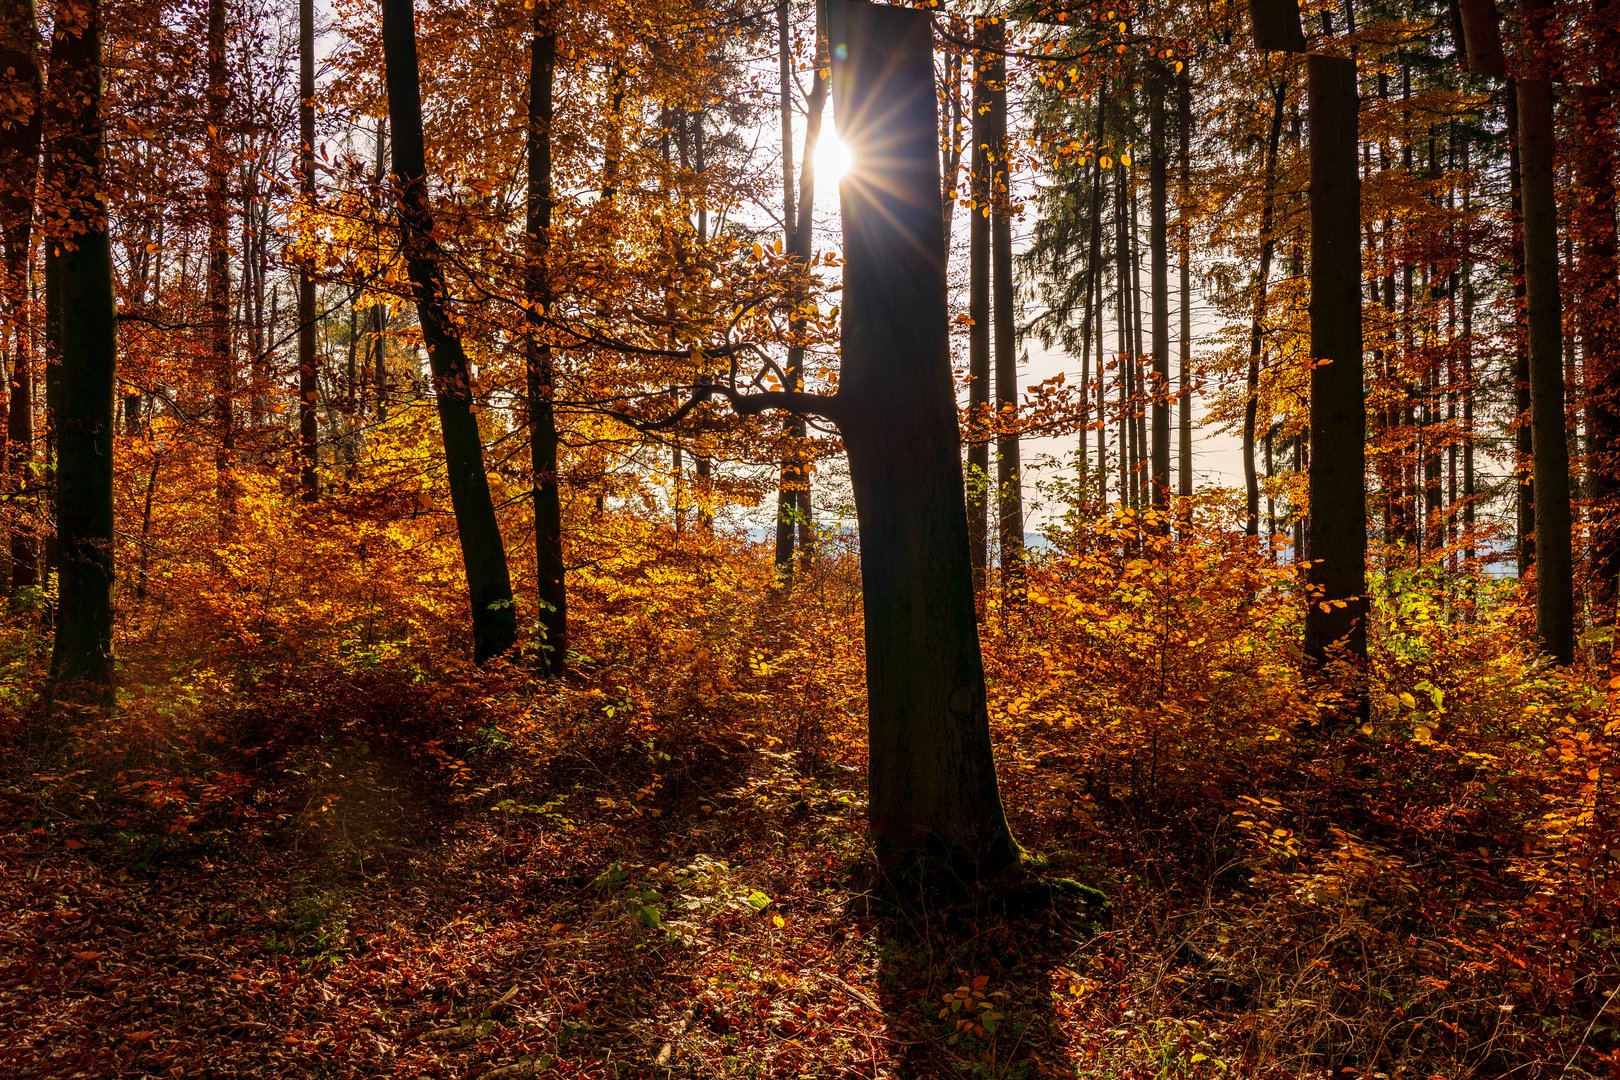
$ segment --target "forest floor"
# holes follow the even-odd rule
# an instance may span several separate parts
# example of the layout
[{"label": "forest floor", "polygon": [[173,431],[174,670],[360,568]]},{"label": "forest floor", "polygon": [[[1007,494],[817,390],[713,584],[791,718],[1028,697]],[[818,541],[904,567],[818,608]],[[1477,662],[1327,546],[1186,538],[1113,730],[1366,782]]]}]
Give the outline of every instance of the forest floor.
[{"label": "forest floor", "polygon": [[[863,858],[864,752],[858,707],[830,707],[824,694],[859,670],[821,650],[850,636],[848,584],[819,594],[823,620],[762,621],[731,661],[707,622],[700,646],[660,643],[666,660],[598,658],[560,687],[521,674],[297,661],[255,645],[224,675],[203,675],[133,653],[120,712],[41,745],[19,718],[0,775],[0,1074],[19,1077],[204,1076],[1450,1077],[1620,1076],[1620,955],[1613,937],[1620,863],[1604,848],[1605,796],[1554,784],[1614,729],[1578,682],[1525,665],[1502,692],[1519,704],[1557,703],[1547,731],[1508,769],[1500,737],[1483,750],[1460,689],[1413,730],[1330,733],[1221,713],[1244,737],[1139,735],[1077,730],[1061,680],[1085,676],[1121,710],[1151,695],[1104,685],[1105,667],[1018,674],[1056,641],[1030,624],[1090,587],[1036,567],[1028,610],[986,630],[998,758],[1012,827],[1043,873],[1099,887],[1111,904],[1009,902],[996,882],[946,904],[879,905],[850,886]],[[1198,694],[1188,693],[1176,731],[1197,731]],[[1490,662],[1485,639],[1469,662],[1477,683]],[[13,671],[38,669],[20,644]],[[1550,840],[1539,821],[1570,816]]]}]

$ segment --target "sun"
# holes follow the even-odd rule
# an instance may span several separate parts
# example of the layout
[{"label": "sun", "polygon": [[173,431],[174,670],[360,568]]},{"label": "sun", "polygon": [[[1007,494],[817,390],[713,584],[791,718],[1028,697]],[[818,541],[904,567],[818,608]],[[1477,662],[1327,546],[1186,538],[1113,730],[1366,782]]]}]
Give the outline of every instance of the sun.
[{"label": "sun", "polygon": [[854,163],[853,151],[837,134],[829,130],[824,130],[820,136],[814,157],[814,161],[817,178],[835,186],[851,171]]}]

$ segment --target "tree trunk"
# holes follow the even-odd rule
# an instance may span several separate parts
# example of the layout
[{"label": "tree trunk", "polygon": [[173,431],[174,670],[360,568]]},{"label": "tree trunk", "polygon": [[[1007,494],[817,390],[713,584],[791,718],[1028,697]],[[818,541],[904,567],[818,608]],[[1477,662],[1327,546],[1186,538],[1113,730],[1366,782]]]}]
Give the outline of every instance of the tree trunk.
[{"label": "tree trunk", "polygon": [[475,659],[479,664],[509,649],[516,637],[516,616],[505,553],[485,470],[483,447],[474,410],[470,364],[450,318],[439,245],[433,235],[433,218],[427,191],[413,0],[382,0],[383,41],[389,111],[393,127],[393,164],[408,272],[432,372],[433,385],[444,444],[449,486],[468,585]]},{"label": "tree trunk", "polygon": [[[1150,495],[1153,508],[1167,515],[1171,485],[1168,244],[1168,166],[1166,140],[1165,87],[1163,79],[1155,79],[1150,89],[1149,185],[1150,221],[1149,227],[1152,378],[1149,388],[1152,422],[1152,449]],[[1158,527],[1168,530],[1170,521],[1165,517]]]},{"label": "tree trunk", "polygon": [[[1180,324],[1179,360],[1179,430],[1178,449],[1179,495],[1190,500],[1194,490],[1192,445],[1193,439],[1191,361],[1191,293],[1190,282],[1192,215],[1191,172],[1192,97],[1190,76],[1184,72],[1179,83],[1178,107],[1180,191],[1178,217]],[[1191,505],[1184,510],[1183,530],[1191,527]]]},{"label": "tree trunk", "polygon": [[[300,497],[305,502],[314,502],[319,495],[317,406],[318,376],[316,356],[316,309],[315,286],[307,265],[300,263],[298,272],[297,337]],[[299,117],[300,145],[300,195],[307,207],[313,207],[315,197],[314,108],[314,49],[313,0],[299,0],[300,50],[300,94]]]},{"label": "tree trunk", "polygon": [[1517,82],[1509,79],[1505,89],[1505,106],[1509,143],[1510,208],[1514,234],[1509,253],[1513,280],[1514,322],[1510,330],[1514,348],[1513,356],[1516,512],[1516,532],[1518,551],[1518,575],[1521,581],[1528,580],[1536,559],[1535,536],[1535,503],[1528,334],[1525,329],[1526,279],[1519,96]]},{"label": "tree trunk", "polygon": [[1542,648],[1559,663],[1571,663],[1574,657],[1574,621],[1571,500],[1562,355],[1562,308],[1560,292],[1554,162],[1554,106],[1551,82],[1544,78],[1518,79],[1521,184],[1525,261],[1526,312],[1532,428],[1537,632]]},{"label": "tree trunk", "polygon": [[1586,398],[1588,496],[1592,521],[1590,567],[1594,624],[1609,627],[1615,624],[1616,580],[1620,573],[1620,385],[1620,344],[1616,340],[1620,282],[1617,278],[1617,256],[1613,94],[1591,88],[1578,90],[1581,151],[1576,162],[1578,191],[1573,224],[1579,245],[1580,319]]},{"label": "tree trunk", "polygon": [[[794,544],[799,547],[801,564],[808,566],[811,555],[811,508],[809,470],[803,454],[808,431],[802,416],[794,416],[787,424],[788,453],[782,465],[779,489],[775,556],[777,573],[784,582],[792,579]],[[793,209],[792,222],[786,240],[788,258],[801,268],[808,265],[812,248],[815,190],[814,160],[819,143],[828,91],[822,65],[824,39],[818,2],[814,49],[816,64],[807,112],[805,140],[801,157],[797,206],[792,208],[790,187],[784,186],[784,210]],[[806,328],[804,317],[795,313],[789,316],[789,346],[786,371],[789,392],[802,389],[804,348],[800,339]],[[785,145],[791,145],[791,117],[784,114]],[[795,293],[793,306],[797,308],[799,294]]]},{"label": "tree trunk", "polygon": [[229,267],[227,184],[230,166],[226,129],[229,91],[226,57],[226,23],[225,0],[208,0],[207,87],[208,159],[204,197],[208,234],[208,260],[206,298],[209,367],[213,385],[213,422],[215,427],[217,484],[222,526],[233,517],[235,505],[234,459],[235,455],[234,378],[229,301],[230,282]]},{"label": "tree trunk", "polygon": [[1018,333],[1016,324],[1011,233],[1011,145],[1008,138],[1008,113],[1005,22],[998,19],[985,27],[989,62],[988,113],[992,163],[991,220],[992,304],[996,410],[1001,433],[997,441],[998,538],[1000,550],[1003,594],[1014,599],[1024,591],[1024,517],[1018,419]]},{"label": "tree trunk", "polygon": [[543,671],[555,677],[566,669],[567,631],[567,602],[558,471],[558,434],[554,409],[555,387],[552,346],[545,336],[551,301],[549,271],[550,233],[553,205],[551,128],[553,113],[556,40],[548,6],[537,4],[533,15],[528,92],[528,173],[526,230],[528,242],[525,282],[526,320],[525,353],[536,558],[536,596]]},{"label": "tree trunk", "polygon": [[[12,342],[4,467],[18,501],[19,520],[30,521],[34,498],[28,493],[33,485],[33,346],[30,313],[30,263],[35,190],[40,160],[43,85],[38,55],[39,26],[33,0],[19,0],[0,6],[0,104],[0,186],[0,241],[4,247],[0,270],[0,303],[9,320]],[[32,529],[21,523],[13,528],[9,544],[12,563],[10,586],[13,594],[38,584],[35,538]]]},{"label": "tree trunk", "polygon": [[1245,505],[1246,535],[1258,537],[1259,503],[1259,486],[1256,465],[1256,449],[1260,364],[1263,352],[1270,271],[1275,249],[1274,223],[1278,160],[1286,87],[1280,80],[1272,89],[1272,120],[1263,168],[1260,237],[1261,244],[1251,325],[1242,446],[1246,499]]},{"label": "tree trunk", "polygon": [[993,141],[989,116],[989,82],[995,68],[986,52],[975,51],[970,110],[971,149],[970,176],[971,212],[969,222],[969,333],[968,388],[970,439],[968,450],[967,507],[973,581],[977,590],[985,588],[988,571],[989,441],[984,428],[990,416],[989,404],[991,367],[991,233],[990,208],[993,197]]},{"label": "tree trunk", "polygon": [[859,518],[870,719],[870,827],[879,865],[890,881],[976,879],[1011,863],[1019,856],[1004,816],[995,776],[976,623],[955,398],[951,380],[930,15],[924,11],[871,5],[860,0],[831,0],[834,73],[842,129],[858,160],[841,191],[845,245],[842,382],[838,400]]},{"label": "tree trunk", "polygon": [[114,384],[117,343],[114,285],[105,196],[103,124],[101,114],[102,49],[100,0],[63,0],[55,16],[44,124],[51,148],[43,183],[61,201],[67,215],[51,222],[45,237],[51,266],[47,286],[48,323],[56,340],[53,411],[57,447],[56,518],[59,558],[59,601],[51,669],[54,697],[110,703],[114,682],[112,645]]},{"label": "tree trunk", "polygon": [[[1311,355],[1317,362],[1311,373],[1308,546],[1311,563],[1306,573],[1312,591],[1306,611],[1304,644],[1307,656],[1320,664],[1339,643],[1353,660],[1365,661],[1367,646],[1365,479],[1365,394],[1363,382],[1360,270],[1360,186],[1358,168],[1358,102],[1355,62],[1341,57],[1308,56],[1310,168],[1310,297]],[[1365,710],[1365,698],[1357,703],[1357,712]]]}]

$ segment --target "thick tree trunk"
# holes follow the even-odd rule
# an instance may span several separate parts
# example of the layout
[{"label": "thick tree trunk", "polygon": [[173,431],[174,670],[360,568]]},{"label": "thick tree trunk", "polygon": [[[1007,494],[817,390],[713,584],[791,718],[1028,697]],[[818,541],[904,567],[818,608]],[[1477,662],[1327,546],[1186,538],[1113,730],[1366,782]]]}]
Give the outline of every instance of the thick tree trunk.
[{"label": "thick tree trunk", "polygon": [[[34,500],[28,493],[36,481],[30,474],[33,458],[33,329],[31,325],[30,274],[34,197],[40,161],[43,86],[38,54],[39,25],[33,0],[19,0],[0,6],[0,242],[4,248],[0,262],[0,306],[9,320],[12,343],[4,468],[18,501],[19,519],[29,520]],[[12,563],[10,585],[13,593],[38,585],[36,545],[33,530],[19,523],[12,531],[9,544]]]},{"label": "thick tree trunk", "polygon": [[1574,657],[1574,618],[1571,499],[1562,354],[1562,304],[1560,295],[1554,161],[1553,93],[1549,80],[1518,79],[1521,183],[1525,261],[1526,319],[1528,328],[1536,559],[1537,635],[1544,650],[1559,663],[1571,663]]},{"label": "thick tree trunk", "polygon": [[526,229],[528,245],[524,282],[528,328],[525,340],[526,382],[535,535],[537,620],[542,632],[541,651],[543,671],[554,677],[566,669],[567,631],[567,600],[558,471],[558,435],[554,408],[555,378],[551,343],[546,339],[545,321],[552,305],[549,272],[550,233],[553,205],[551,125],[553,116],[556,36],[550,22],[550,6],[537,5],[533,19],[528,90],[528,172]]},{"label": "thick tree trunk", "polygon": [[989,441],[982,428],[988,418],[991,383],[991,236],[990,205],[993,198],[992,135],[989,119],[989,84],[994,67],[987,53],[976,50],[970,106],[970,133],[971,143],[970,180],[971,210],[969,222],[969,325],[968,394],[971,440],[968,447],[967,509],[974,588],[983,590],[988,578]]},{"label": "thick tree trunk", "polygon": [[890,880],[982,877],[1016,860],[1018,853],[1005,819],[995,777],[975,614],[956,409],[950,369],[930,15],[923,11],[871,5],[860,0],[831,0],[834,71],[841,128],[857,156],[857,166],[842,186],[845,262],[842,381],[838,399],[860,524],[870,729],[870,826],[879,865]]},{"label": "thick tree trunk", "polygon": [[488,485],[482,442],[473,408],[470,363],[449,317],[447,292],[427,189],[414,19],[413,0],[382,0],[382,25],[388,101],[393,130],[393,164],[408,272],[431,367],[436,403],[444,444],[449,486],[468,585],[475,660],[481,663],[509,649],[516,637],[516,616],[504,547]]},{"label": "thick tree trunk", "polygon": [[56,517],[59,558],[59,600],[51,672],[55,697],[110,702],[114,683],[112,643],[114,382],[117,344],[113,270],[107,228],[101,88],[101,10],[98,0],[64,0],[56,9],[44,127],[51,148],[43,181],[67,212],[48,226],[47,322],[56,341],[52,402],[56,443]]},{"label": "thick tree trunk", "polygon": [[1311,373],[1308,556],[1307,584],[1313,589],[1306,611],[1304,644],[1307,656],[1320,664],[1339,643],[1351,659],[1365,660],[1367,652],[1365,477],[1365,393],[1363,379],[1360,273],[1360,185],[1358,169],[1358,101],[1355,63],[1350,59],[1308,56],[1311,233],[1310,288],[1311,355],[1317,362]]},{"label": "thick tree trunk", "polygon": [[[298,322],[297,344],[300,496],[305,502],[314,502],[319,495],[317,402],[318,376],[316,357],[316,303],[314,282],[307,266],[300,263],[298,274],[297,318]],[[307,206],[312,206],[315,198],[314,107],[314,49],[313,0],[299,0],[300,48],[300,95],[299,118],[300,142],[300,194]]]}]

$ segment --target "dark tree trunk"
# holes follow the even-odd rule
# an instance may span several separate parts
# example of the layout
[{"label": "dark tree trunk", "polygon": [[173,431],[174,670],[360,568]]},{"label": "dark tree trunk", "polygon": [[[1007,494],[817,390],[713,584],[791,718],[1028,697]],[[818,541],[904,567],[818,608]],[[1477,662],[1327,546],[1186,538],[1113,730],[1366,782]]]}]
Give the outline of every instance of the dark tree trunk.
[{"label": "dark tree trunk", "polygon": [[43,125],[51,148],[43,181],[67,212],[49,226],[45,238],[48,248],[47,323],[56,342],[52,400],[56,445],[56,517],[59,558],[59,601],[51,669],[54,696],[109,703],[114,683],[112,643],[114,383],[117,343],[113,269],[107,229],[101,89],[102,75],[101,10],[98,0],[68,0],[57,8],[50,57],[50,79]]},{"label": "dark tree trunk", "polygon": [[985,28],[989,58],[988,114],[992,164],[991,219],[992,305],[996,411],[1001,432],[997,441],[998,534],[1004,595],[1015,597],[1022,593],[1024,577],[1024,518],[1018,420],[1018,336],[1015,313],[1010,204],[1011,167],[1008,122],[1005,23],[997,19]]},{"label": "dark tree trunk", "polygon": [[[1179,281],[1180,315],[1179,370],[1179,428],[1178,451],[1179,494],[1186,500],[1193,496],[1193,445],[1191,355],[1191,292],[1190,281],[1192,216],[1191,172],[1192,95],[1190,75],[1183,73],[1178,89],[1179,169]],[[1191,526],[1191,505],[1185,510],[1184,529]]]},{"label": "dark tree trunk", "polygon": [[[317,406],[318,376],[316,356],[316,309],[315,286],[307,265],[300,264],[298,274],[297,318],[297,344],[300,496],[304,502],[314,502],[319,495]],[[315,199],[314,106],[314,39],[313,0],[299,0],[300,48],[300,95],[299,118],[300,142],[300,194],[306,205],[312,207]]]},{"label": "dark tree trunk", "polygon": [[1509,255],[1513,279],[1514,323],[1510,330],[1514,350],[1513,357],[1516,512],[1516,532],[1518,551],[1518,574],[1521,581],[1528,579],[1536,562],[1534,472],[1528,335],[1525,328],[1526,278],[1519,99],[1517,82],[1510,79],[1506,86],[1506,115],[1509,143],[1510,205],[1514,233]]},{"label": "dark tree trunk", "polygon": [[986,586],[988,570],[989,443],[984,427],[989,417],[991,362],[991,226],[989,210],[993,197],[992,136],[989,118],[989,83],[995,66],[986,52],[975,51],[970,111],[971,150],[970,175],[971,211],[969,221],[969,333],[968,388],[970,439],[968,448],[967,507],[973,580],[977,590]]},{"label": "dark tree trunk", "polygon": [[1278,160],[1286,87],[1281,81],[1273,86],[1271,127],[1263,167],[1260,237],[1261,244],[1251,327],[1242,446],[1242,456],[1246,494],[1245,511],[1247,536],[1258,537],[1259,487],[1256,465],[1256,447],[1260,366],[1263,350],[1270,270],[1275,250],[1275,234],[1274,223]]},{"label": "dark tree trunk", "polygon": [[[4,247],[0,270],[0,306],[9,321],[12,342],[4,467],[18,500],[21,521],[31,518],[33,477],[29,475],[33,459],[33,346],[30,313],[30,264],[35,188],[39,170],[43,87],[38,55],[39,26],[33,0],[19,0],[0,6],[0,103],[0,195],[0,241]],[[10,536],[12,593],[38,585],[36,545],[33,530],[19,523]]]},{"label": "dark tree trunk", "polygon": [[1306,611],[1304,644],[1307,656],[1320,664],[1340,642],[1352,659],[1365,661],[1367,649],[1365,478],[1365,393],[1363,379],[1360,273],[1360,186],[1358,168],[1358,100],[1354,60],[1314,55],[1307,58],[1309,101],[1311,258],[1310,263],[1311,356],[1318,361],[1311,373],[1308,556],[1307,584],[1313,589]]},{"label": "dark tree trunk", "polygon": [[[858,161],[842,188],[845,260],[842,381],[838,401],[859,517],[870,718],[870,834],[883,872],[892,880],[981,877],[1013,862],[1019,854],[1006,822],[995,776],[976,623],[955,398],[951,381],[930,16],[924,11],[870,5],[862,0],[831,0],[834,70],[841,125]],[[872,161],[872,144],[883,146],[881,161]]]},{"label": "dark tree trunk", "polygon": [[234,414],[234,363],[231,336],[227,184],[230,168],[226,128],[229,92],[226,58],[226,23],[225,0],[208,0],[207,81],[208,162],[204,198],[208,232],[208,260],[206,294],[208,357],[213,393],[212,410],[215,430],[217,483],[222,523],[234,516],[235,486],[233,475],[236,437]]},{"label": "dark tree trunk", "polygon": [[516,615],[504,548],[489,489],[481,439],[473,406],[470,364],[449,316],[447,293],[427,190],[414,20],[413,0],[382,0],[382,27],[389,111],[392,122],[393,164],[408,272],[432,372],[436,403],[444,444],[449,486],[468,585],[475,660],[481,663],[509,649],[516,637]]},{"label": "dark tree trunk", "polygon": [[1616,581],[1620,573],[1620,425],[1620,344],[1617,340],[1620,282],[1617,278],[1614,95],[1589,87],[1578,91],[1581,150],[1576,164],[1578,194],[1573,223],[1579,246],[1580,330],[1583,347],[1586,400],[1588,494],[1591,518],[1590,591],[1595,625],[1610,626],[1615,623]]},{"label": "dark tree trunk", "polygon": [[[1574,659],[1574,616],[1571,499],[1562,354],[1562,305],[1560,291],[1554,161],[1554,104],[1551,82],[1544,78],[1518,79],[1521,184],[1525,261],[1526,319],[1528,330],[1536,558],[1537,634],[1543,649],[1560,664]],[[1531,27],[1547,16],[1538,5],[1532,11]]]},{"label": "dark tree trunk", "polygon": [[[1150,199],[1150,221],[1149,228],[1152,347],[1151,414],[1152,418],[1151,503],[1156,510],[1167,513],[1171,488],[1171,469],[1168,247],[1168,160],[1166,142],[1165,87],[1162,80],[1156,80],[1150,89]],[[1166,517],[1159,527],[1169,529],[1169,521]]]},{"label": "dark tree trunk", "polygon": [[525,343],[527,405],[530,442],[535,539],[537,619],[542,632],[541,653],[543,670],[554,677],[566,669],[567,631],[567,603],[558,470],[558,434],[554,409],[555,385],[552,346],[545,336],[551,301],[549,272],[550,232],[553,204],[551,131],[557,36],[550,23],[550,7],[537,4],[533,18],[528,93],[528,173],[526,230],[528,242],[525,288],[527,331]]},{"label": "dark tree trunk", "polygon": [[[807,429],[803,416],[794,416],[787,424],[788,453],[782,464],[778,503],[775,562],[778,575],[784,582],[792,579],[794,547],[798,545],[801,564],[808,566],[811,558],[811,505],[810,474],[804,452]],[[784,186],[784,210],[793,210],[786,238],[787,255],[800,268],[809,263],[813,236],[815,180],[814,160],[819,143],[828,91],[822,65],[824,39],[818,2],[815,50],[817,60],[807,112],[805,139],[801,156],[797,208],[791,206],[791,188]],[[786,372],[789,392],[802,389],[805,348],[800,339],[807,327],[802,316],[794,314],[789,317],[789,345]],[[785,147],[791,144],[791,117],[784,114]]]}]

